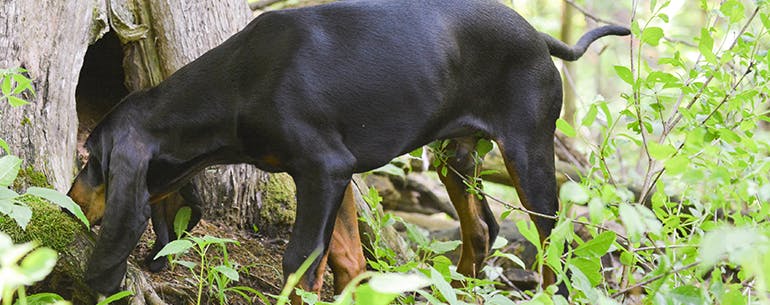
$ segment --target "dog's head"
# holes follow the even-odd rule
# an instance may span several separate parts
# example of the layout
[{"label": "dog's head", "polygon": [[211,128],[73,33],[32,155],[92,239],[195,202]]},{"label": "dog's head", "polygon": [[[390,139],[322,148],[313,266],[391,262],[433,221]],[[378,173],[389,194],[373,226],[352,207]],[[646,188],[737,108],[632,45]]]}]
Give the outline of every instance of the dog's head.
[{"label": "dog's head", "polygon": [[100,162],[91,156],[86,163],[85,167],[80,171],[72,185],[67,195],[80,206],[89,222],[93,225],[98,223],[104,215],[106,197],[106,187]]}]

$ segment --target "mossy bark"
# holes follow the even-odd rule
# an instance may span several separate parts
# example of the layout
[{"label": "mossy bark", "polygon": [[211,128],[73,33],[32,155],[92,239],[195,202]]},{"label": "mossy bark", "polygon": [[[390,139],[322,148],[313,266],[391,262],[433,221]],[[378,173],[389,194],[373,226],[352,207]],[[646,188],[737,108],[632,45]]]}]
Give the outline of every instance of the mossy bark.
[{"label": "mossy bark", "polygon": [[95,304],[96,294],[84,283],[84,278],[87,260],[94,245],[94,239],[93,235],[84,224],[63,211],[57,206],[30,196],[21,197],[32,210],[32,219],[25,229],[20,228],[13,220],[5,216],[0,216],[0,230],[11,236],[15,243],[35,242],[42,246],[48,247],[58,252],[59,256],[56,266],[52,272],[45,280],[29,288],[29,292],[54,292],[76,304]]}]

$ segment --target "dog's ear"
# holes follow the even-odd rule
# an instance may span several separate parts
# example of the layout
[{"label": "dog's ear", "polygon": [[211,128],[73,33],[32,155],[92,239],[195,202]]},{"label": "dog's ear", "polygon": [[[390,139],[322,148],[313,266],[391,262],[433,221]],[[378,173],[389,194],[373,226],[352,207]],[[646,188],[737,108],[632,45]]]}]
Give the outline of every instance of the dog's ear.
[{"label": "dog's ear", "polygon": [[150,216],[149,195],[146,184],[146,175],[149,162],[149,154],[140,147],[133,146],[136,142],[129,139],[124,139],[115,142],[117,146],[113,146],[108,160],[102,160],[102,164],[109,163],[109,169],[103,169],[106,173],[106,207],[103,219],[101,232],[91,257],[86,274],[86,282],[98,292],[106,294],[117,292],[120,287],[120,283],[125,274],[127,265],[127,257],[137,244],[140,237],[145,230]]}]

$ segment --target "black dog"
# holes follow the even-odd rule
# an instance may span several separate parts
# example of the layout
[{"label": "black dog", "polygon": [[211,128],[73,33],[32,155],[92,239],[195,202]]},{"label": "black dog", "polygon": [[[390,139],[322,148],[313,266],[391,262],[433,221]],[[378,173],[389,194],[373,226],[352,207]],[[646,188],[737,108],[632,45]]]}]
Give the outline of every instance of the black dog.
[{"label": "black dog", "polygon": [[[150,218],[150,204],[183,186],[191,175],[211,164],[250,163],[270,172],[285,171],[292,175],[297,187],[298,204],[296,222],[282,263],[285,276],[291,273],[315,250],[327,253],[340,206],[352,174],[380,167],[395,157],[437,139],[454,139],[449,149],[456,153],[448,162],[465,174],[473,174],[471,151],[479,136],[498,142],[522,203],[530,210],[554,216],[558,208],[553,149],[554,126],[561,109],[562,90],[560,77],[550,55],[573,61],[581,56],[591,42],[605,35],[629,35],[627,28],[609,25],[590,31],[573,48],[534,29],[517,13],[493,0],[354,0],[298,9],[264,13],[228,40],[176,72],[157,87],[129,95],[95,129],[86,144],[91,153],[86,167],[77,177],[70,194],[87,209],[91,205],[100,206],[91,217],[103,217],[102,231],[88,267],[87,282],[99,292],[110,293],[118,290],[130,251],[135,247]],[[463,246],[458,270],[467,275],[476,275],[499,228],[485,201],[467,193],[460,177],[452,173],[442,178],[461,219]],[[317,258],[299,285],[307,290],[320,290],[320,272],[326,260]],[[542,239],[548,236],[555,222],[537,217],[535,223]],[[349,265],[361,264],[360,248],[347,250]],[[544,274],[545,283],[554,283],[553,273]]]}]

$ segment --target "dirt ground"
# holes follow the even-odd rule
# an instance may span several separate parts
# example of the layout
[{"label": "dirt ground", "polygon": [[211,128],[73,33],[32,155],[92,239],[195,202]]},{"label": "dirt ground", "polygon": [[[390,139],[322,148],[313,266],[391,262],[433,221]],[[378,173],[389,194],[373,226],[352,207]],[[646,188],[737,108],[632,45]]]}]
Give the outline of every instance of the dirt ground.
[{"label": "dirt ground", "polygon": [[[278,295],[283,286],[283,278],[281,268],[282,255],[288,241],[288,235],[275,237],[271,237],[231,227],[224,224],[202,220],[192,232],[193,236],[202,237],[206,235],[236,240],[240,244],[228,244],[227,249],[229,260],[238,267],[240,280],[230,286],[243,286],[252,288],[266,295]],[[169,304],[196,304],[197,288],[197,283],[189,269],[181,265],[177,265],[157,273],[151,273],[144,266],[143,270],[161,298]],[[154,243],[154,234],[151,229],[146,231],[130,259],[138,265],[143,267],[142,262]],[[233,292],[227,294],[229,298],[228,304],[264,304],[256,296],[252,295],[249,301]],[[327,270],[325,277],[325,284],[322,293],[322,298],[329,301],[333,296],[331,273]],[[212,259],[217,266],[221,261],[223,255],[213,247],[207,253],[207,259]],[[215,293],[208,294],[205,284],[201,304],[218,304],[219,300],[208,298]],[[192,250],[181,258],[199,264],[200,256]],[[272,303],[276,299],[270,299]]]}]

